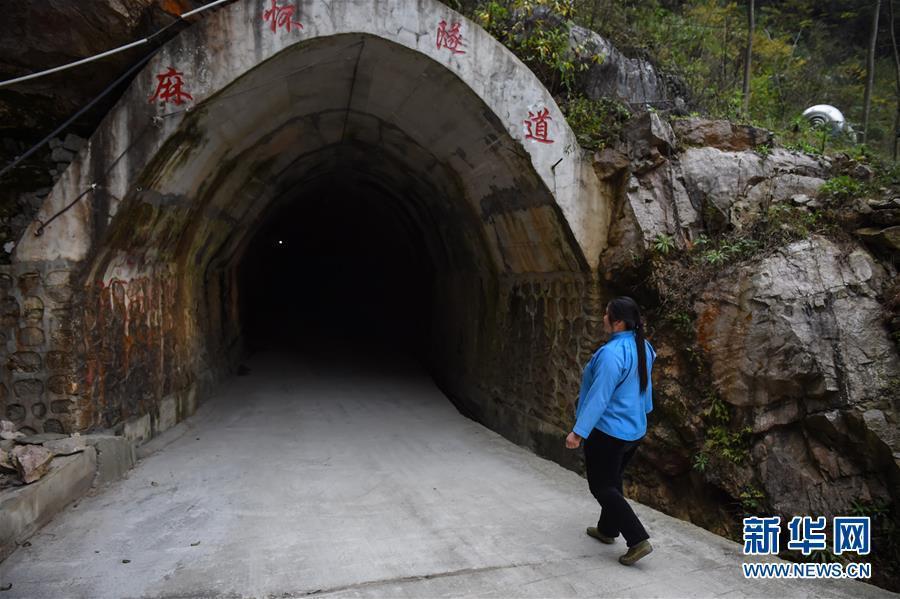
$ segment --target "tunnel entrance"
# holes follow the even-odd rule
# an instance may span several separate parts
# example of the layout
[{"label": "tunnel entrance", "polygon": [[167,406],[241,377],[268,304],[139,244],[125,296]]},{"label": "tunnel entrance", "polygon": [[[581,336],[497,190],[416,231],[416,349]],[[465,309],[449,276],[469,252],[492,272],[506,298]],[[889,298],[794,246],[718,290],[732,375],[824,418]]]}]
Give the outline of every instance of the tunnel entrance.
[{"label": "tunnel entrance", "polygon": [[[447,7],[422,0],[412,12],[381,11],[381,21],[349,22],[339,3],[311,3],[303,37],[272,36],[259,27],[254,2],[238,2],[173,40],[138,79],[49,196],[42,219],[82,197],[39,237],[27,234],[15,252],[24,269],[47,269],[47,305],[69,281],[79,292],[69,305],[73,330],[51,331],[44,354],[55,389],[75,390],[56,428],[84,430],[150,417],[156,432],[183,418],[252,352],[294,350],[319,353],[375,346],[414,355],[456,404],[478,420],[519,441],[568,415],[583,334],[592,326],[591,268],[605,239],[605,214],[591,169],[553,99],[531,72],[485,32],[469,28],[470,53],[455,56],[436,48],[425,33],[446,18]],[[192,85],[190,108],[148,104],[159,74],[172,66]],[[531,118],[548,119],[547,140],[529,140],[524,122]],[[72,388],[56,374],[71,368]],[[43,423],[37,415],[27,425],[42,431]]]},{"label": "tunnel entrance", "polygon": [[398,193],[365,181],[352,182],[355,173],[337,172],[329,174],[272,212],[255,233],[239,265],[240,320],[245,349],[251,356],[262,351],[298,351],[304,354],[338,353],[345,349],[355,354],[370,351],[422,355],[430,345],[430,324],[435,271],[424,242],[421,225],[411,221],[410,210]]}]

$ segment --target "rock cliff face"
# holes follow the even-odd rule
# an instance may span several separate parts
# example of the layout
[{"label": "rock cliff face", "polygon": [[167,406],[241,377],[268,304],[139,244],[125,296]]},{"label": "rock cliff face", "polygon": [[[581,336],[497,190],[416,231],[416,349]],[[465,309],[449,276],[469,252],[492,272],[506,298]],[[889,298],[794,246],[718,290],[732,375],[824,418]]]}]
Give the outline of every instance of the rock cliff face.
[{"label": "rock cliff face", "polygon": [[[826,206],[819,189],[838,167],[829,160],[772,148],[765,131],[698,119],[676,120],[673,128],[656,114],[645,114],[631,125],[621,146],[596,154],[595,167],[618,197],[610,233],[612,244],[602,257],[601,274],[612,287],[651,299],[659,358],[655,379],[659,409],[630,491],[640,499],[724,533],[740,513],[841,515],[867,505],[895,511],[900,493],[900,361],[897,346],[896,286],[895,253],[881,238],[846,234],[862,221],[888,227],[898,225],[891,198],[846,200],[840,207]],[[829,228],[820,224],[825,216],[846,226]],[[709,238],[731,240],[713,247]]]},{"label": "rock cliff face", "polygon": [[659,71],[649,61],[625,56],[606,39],[594,32],[579,26],[573,26],[570,35],[571,45],[582,47],[591,54],[599,55],[602,59],[591,65],[589,71],[583,78],[582,92],[591,99],[612,98],[631,106],[650,106],[671,109],[684,106],[684,91],[676,80]]},{"label": "rock cliff face", "polygon": [[841,248],[825,238],[815,237],[780,248],[772,255],[742,265],[709,284],[696,304],[698,341],[710,363],[713,384],[725,402],[734,407],[753,438],[751,453],[757,476],[773,510],[786,514],[833,514],[849,509],[853,502],[890,502],[900,475],[893,455],[900,457],[896,422],[898,398],[893,387],[900,374],[897,352],[884,327],[879,296],[885,287],[886,273],[862,247]]},{"label": "rock cliff face", "polygon": [[[10,34],[0,35],[0,78],[6,79],[57,66],[114,48],[148,35],[172,22],[173,17],[203,3],[192,0],[113,0],[106,2],[81,3],[77,2],[11,2],[4,5],[4,21],[10,25]],[[41,133],[49,133],[53,126],[82,107],[148,48],[144,47],[80,67],[77,71],[53,75],[0,90],[0,137],[21,141],[26,141]],[[79,124],[91,130],[90,122],[86,121]]]}]

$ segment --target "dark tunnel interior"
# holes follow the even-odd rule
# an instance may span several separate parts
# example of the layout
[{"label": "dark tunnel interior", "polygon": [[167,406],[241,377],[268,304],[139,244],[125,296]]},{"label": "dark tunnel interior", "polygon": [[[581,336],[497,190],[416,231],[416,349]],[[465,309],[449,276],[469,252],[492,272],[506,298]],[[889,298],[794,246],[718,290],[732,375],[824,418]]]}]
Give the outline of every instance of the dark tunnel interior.
[{"label": "dark tunnel interior", "polygon": [[334,175],[309,185],[271,209],[249,244],[238,269],[242,337],[247,354],[273,350],[306,353],[377,350],[419,356],[427,348],[434,276],[434,267],[423,240],[425,233],[412,215],[407,200],[373,185]]}]

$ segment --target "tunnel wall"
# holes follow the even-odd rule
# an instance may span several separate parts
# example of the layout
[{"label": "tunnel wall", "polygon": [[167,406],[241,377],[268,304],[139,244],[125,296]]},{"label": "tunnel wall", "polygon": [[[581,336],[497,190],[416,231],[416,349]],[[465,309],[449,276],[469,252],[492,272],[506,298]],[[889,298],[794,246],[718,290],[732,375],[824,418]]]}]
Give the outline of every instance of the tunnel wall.
[{"label": "tunnel wall", "polygon": [[[204,18],[169,42],[153,57],[54,186],[37,215],[43,222],[95,184],[100,186],[55,221],[39,240],[31,237],[38,225],[34,224],[17,243],[12,260],[28,262],[61,258],[73,261],[86,260],[123,204],[136,194],[136,183],[157,154],[180,138],[199,134],[184,126],[197,109],[213,101],[228,88],[286,50],[311,41],[352,34],[370,36],[390,42],[441,65],[441,71],[464,83],[484,104],[486,117],[499,120],[506,133],[520,143],[518,150],[552,195],[587,264],[595,267],[606,244],[610,205],[599,189],[598,180],[553,97],[527,67],[483,29],[436,0],[351,0],[329,3],[312,0],[302,1],[296,17],[304,22],[302,30],[270,32],[264,15],[270,3],[264,0],[240,0]],[[161,76],[171,67],[181,74],[191,96],[188,105],[147,101],[153,97]],[[435,43],[440,22],[460,24],[466,51],[458,55]],[[241,133],[231,118],[252,107],[236,101],[218,116],[218,133],[233,142]],[[546,110],[552,133],[546,143],[530,137],[529,115]],[[301,68],[297,78],[269,92],[274,97],[306,91]],[[383,87],[366,90],[368,103],[377,103]],[[419,73],[423,81],[437,75],[438,70]],[[397,105],[384,107],[396,113]]]},{"label": "tunnel wall", "polygon": [[198,399],[216,378],[201,361],[191,357],[185,350],[178,320],[181,281],[174,272],[156,268],[129,280],[114,279],[85,285],[79,279],[83,266],[61,261],[51,263],[10,265],[0,268],[0,338],[5,348],[0,380],[0,415],[27,432],[67,432],[106,429],[126,430],[136,440],[145,440],[194,412]]},{"label": "tunnel wall", "polygon": [[[267,168],[274,171],[283,140],[269,140],[271,153],[246,167],[210,149],[209,131],[230,143],[243,135],[228,114],[241,114],[247,107],[216,113],[216,103],[235,81],[251,86],[253,70],[303,40],[359,31],[386,40],[444,66],[419,73],[424,79],[461,81],[486,105],[470,114],[488,133],[484,158],[447,147],[443,122],[421,137],[448,154],[444,162],[451,169],[473,169],[464,180],[466,201],[477,208],[484,233],[494,265],[442,270],[435,291],[436,344],[431,348],[436,378],[464,411],[525,445],[545,428],[562,426],[572,405],[587,347],[594,342],[596,292],[591,273],[605,242],[609,210],[592,171],[554,101],[529,70],[485,32],[436,1],[302,2],[303,36],[269,35],[260,19],[266,2],[246,0],[232,4],[184,32],[153,59],[59,180],[38,215],[43,222],[78,197],[83,198],[36,237],[37,225],[24,232],[0,290],[4,303],[4,411],[33,430],[123,428],[133,438],[147,438],[192,413],[213,383],[236,365],[240,343],[234,257],[214,263],[210,257],[238,225],[257,216],[255,203],[276,193],[266,185]],[[191,76],[194,111],[148,104],[159,71],[172,64]],[[435,28],[441,20],[464,23],[468,59],[434,47]],[[523,116],[546,106],[556,126],[552,145],[526,139]],[[480,170],[488,154],[513,176],[498,186]],[[524,201],[522,189],[550,199]],[[214,126],[204,130],[195,125],[205,114]],[[225,181],[244,167],[243,179]],[[98,181],[102,185],[86,195],[82,192]],[[361,119],[359,136],[370,135]],[[201,174],[211,164],[220,171]],[[224,199],[240,198],[239,208]]]},{"label": "tunnel wall", "polygon": [[0,377],[0,416],[32,431],[58,432],[72,428],[72,414],[77,408],[77,376],[72,351],[74,332],[71,323],[69,307],[72,291],[69,281],[69,264],[63,260],[48,263],[11,265],[0,268],[0,338],[2,342],[3,366]]},{"label": "tunnel wall", "polygon": [[[88,282],[75,264],[59,262],[53,264],[8,266],[0,278],[3,336],[17,349],[7,356],[0,389],[4,416],[34,431],[67,431],[118,428],[139,441],[160,433],[194,412],[198,403],[227,372],[233,372],[241,354],[236,269],[232,266],[209,269],[205,276],[182,271],[177,263],[146,268],[135,278]],[[522,445],[565,463],[573,457],[560,449],[559,438],[570,425],[582,370],[602,333],[601,292],[590,273],[534,273],[494,277],[473,271],[440,274],[435,285],[431,355],[432,371],[439,385],[464,413]]]},{"label": "tunnel wall", "polygon": [[438,296],[444,300],[437,307],[438,342],[433,349],[437,366],[433,372],[437,382],[464,414],[488,426],[514,442],[571,467],[576,467],[577,456],[563,448],[561,440],[571,428],[583,368],[603,337],[602,293],[595,278],[588,273],[532,273],[514,276],[502,276],[496,281],[470,280],[465,277],[452,277],[441,280]]}]

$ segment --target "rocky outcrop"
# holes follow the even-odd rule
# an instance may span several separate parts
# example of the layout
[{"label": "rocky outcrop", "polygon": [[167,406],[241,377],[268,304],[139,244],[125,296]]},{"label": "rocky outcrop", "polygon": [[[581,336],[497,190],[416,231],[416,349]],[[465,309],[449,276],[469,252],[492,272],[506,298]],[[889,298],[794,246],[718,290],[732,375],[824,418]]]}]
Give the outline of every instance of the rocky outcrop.
[{"label": "rocky outcrop", "polygon": [[38,445],[22,445],[15,447],[12,451],[12,461],[16,468],[23,482],[27,484],[35,481],[42,477],[49,469],[54,455],[50,450]]},{"label": "rocky outcrop", "polygon": [[[103,52],[151,34],[172,22],[174,16],[204,3],[193,0],[130,0],[126,2],[98,2],[88,5],[76,2],[45,3],[15,2],[4,6],[4,22],[13,35],[0,35],[0,79],[8,79],[57,66]],[[145,47],[110,57],[65,73],[21,83],[0,90],[0,138],[19,138],[24,133],[29,138],[46,135],[53,126],[86,104],[129,65],[147,51]],[[88,119],[98,121],[105,108]]]},{"label": "rocky outcrop", "polygon": [[583,80],[582,90],[586,96],[593,99],[604,98],[612,98],[632,106],[648,106],[669,108],[684,107],[684,101],[679,93],[683,93],[676,81],[660,72],[647,60],[627,57],[599,34],[579,26],[573,26],[570,32],[571,46],[582,47],[591,55],[599,55],[600,59],[591,65]]},{"label": "rocky outcrop", "polygon": [[697,117],[672,120],[672,127],[681,144],[688,146],[709,147],[727,151],[743,151],[752,150],[761,146],[770,146],[773,142],[773,135],[770,131],[752,126],[736,124],[725,120],[711,120]]},{"label": "rocky outcrop", "polygon": [[709,284],[696,306],[698,342],[708,358],[715,388],[754,435],[752,453],[755,470],[773,509],[786,514],[810,513],[830,514],[850,506],[853,501],[882,503],[891,501],[890,481],[900,481],[900,470],[892,455],[900,456],[897,434],[898,399],[895,386],[900,378],[900,359],[882,324],[882,310],[878,298],[884,287],[887,274],[863,248],[844,249],[820,236],[792,244],[761,260],[748,262]]},{"label": "rocky outcrop", "polygon": [[19,486],[37,481],[50,471],[53,458],[57,456],[65,456],[85,451],[87,444],[78,432],[71,436],[57,433],[45,433],[26,435],[16,430],[17,426],[14,422],[0,419],[0,433],[6,436],[0,444],[0,470],[6,471],[0,478],[0,491],[9,486]]},{"label": "rocky outcrop", "polygon": [[[895,267],[872,252],[890,247],[892,198],[845,201],[844,229],[866,226],[853,241],[847,234],[834,239],[813,235],[773,245],[770,240],[755,240],[759,251],[709,267],[690,249],[704,236],[735,239],[755,232],[778,204],[810,219],[824,203],[819,190],[836,169],[829,160],[772,147],[770,137],[758,129],[699,119],[677,120],[670,125],[656,115],[645,115],[625,129],[624,143],[594,156],[596,174],[616,188],[609,247],[601,257],[601,274],[613,285],[631,280],[641,291],[662,272],[690,275],[696,286],[683,292],[695,300],[674,316],[670,297],[659,297],[668,307],[657,313],[653,339],[659,354],[653,377],[658,406],[629,489],[635,498],[718,531],[735,533],[733,511],[791,515],[847,513],[854,505],[888,505],[900,498],[900,357],[889,327],[895,321],[885,309],[886,297],[900,296]],[[662,270],[681,248],[685,264],[679,272]]]},{"label": "rocky outcrop", "polygon": [[805,413],[850,406],[878,397],[893,377],[900,376],[900,367],[894,346],[881,325],[881,306],[877,298],[884,286],[886,273],[864,249],[856,247],[845,250],[819,236],[794,243],[763,259],[746,263],[708,285],[696,306],[698,341],[710,360],[714,384],[720,389],[723,399],[734,406],[759,408],[752,425],[756,433],[784,423],[768,415],[768,407],[790,401]]},{"label": "rocky outcrop", "polygon": [[856,234],[868,242],[881,246],[887,250],[894,253],[900,253],[900,225],[895,225],[883,228],[875,227],[867,227],[856,230]]},{"label": "rocky outcrop", "polygon": [[[777,148],[762,155],[750,149],[728,151],[714,147],[683,147],[676,139],[690,138],[700,140],[713,136],[704,132],[711,128],[724,137],[724,127],[707,125],[721,121],[678,121],[681,133],[677,136],[670,125],[655,113],[644,113],[625,129],[625,142],[620,149],[608,149],[594,157],[595,170],[600,178],[608,180],[615,175],[625,182],[614,209],[615,216],[610,232],[610,246],[602,257],[602,272],[612,279],[620,269],[633,267],[661,236],[672,237],[673,242],[682,246],[704,232],[718,232],[729,228],[742,229],[760,218],[773,204],[787,202],[800,205],[809,203],[824,183],[830,166],[825,160]],[[747,148],[744,140],[763,136],[747,133],[746,128],[734,127],[734,138],[716,138],[718,145],[727,148]],[[695,122],[702,133],[695,133],[685,127],[685,122]],[[625,163],[616,156],[627,157]]]},{"label": "rocky outcrop", "polygon": [[815,196],[828,173],[828,165],[822,160],[803,154],[780,149],[771,150],[770,154],[762,156],[753,151],[731,152],[706,147],[702,148],[689,148],[679,155],[677,169],[683,184],[697,209],[703,214],[706,227],[719,232],[729,226],[741,229],[762,216],[771,204],[789,200],[797,196]]}]

